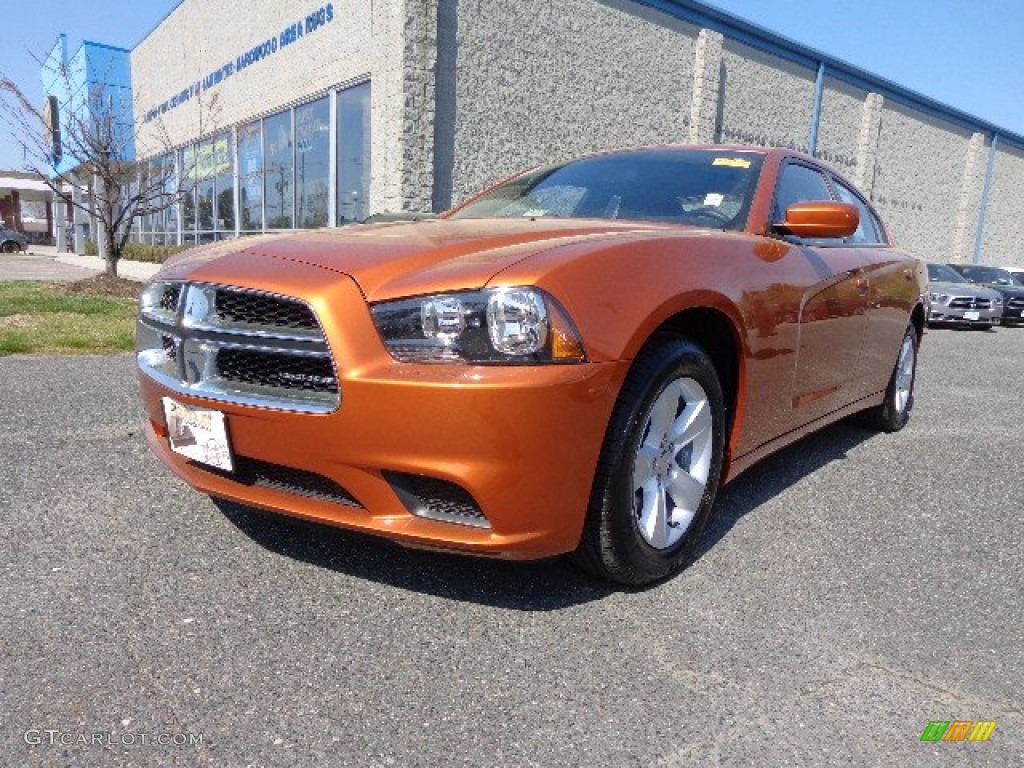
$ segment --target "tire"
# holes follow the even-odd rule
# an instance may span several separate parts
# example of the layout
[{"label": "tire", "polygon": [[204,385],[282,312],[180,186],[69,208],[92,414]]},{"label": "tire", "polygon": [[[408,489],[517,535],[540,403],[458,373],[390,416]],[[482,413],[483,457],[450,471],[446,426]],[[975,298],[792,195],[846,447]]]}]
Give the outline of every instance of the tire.
[{"label": "tire", "polygon": [[901,343],[896,364],[891,375],[886,391],[885,398],[882,405],[867,412],[867,419],[870,426],[889,433],[896,432],[904,428],[909,421],[914,403],[914,387],[916,380],[917,355],[919,347],[919,339],[915,326],[909,325]]},{"label": "tire", "polygon": [[0,251],[7,253],[14,253],[19,251],[20,249],[17,243],[11,241],[7,241],[0,244]]},{"label": "tire", "polygon": [[653,340],[635,360],[617,400],[605,438],[581,542],[572,559],[583,569],[602,578],[635,587],[662,579],[680,570],[696,544],[710,516],[721,473],[724,450],[725,416],[722,390],[714,365],[701,348],[681,338],[669,337]]}]

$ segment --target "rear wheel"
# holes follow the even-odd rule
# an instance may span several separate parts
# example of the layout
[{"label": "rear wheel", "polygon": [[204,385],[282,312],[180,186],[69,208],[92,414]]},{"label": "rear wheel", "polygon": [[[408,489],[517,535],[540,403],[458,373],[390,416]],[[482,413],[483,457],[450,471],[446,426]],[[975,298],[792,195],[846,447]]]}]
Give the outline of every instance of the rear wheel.
[{"label": "rear wheel", "polygon": [[888,432],[895,432],[901,430],[908,423],[914,403],[914,387],[916,379],[917,354],[919,341],[916,329],[912,323],[908,328],[901,344],[896,363],[889,382],[883,404],[867,413],[870,424],[876,428]]},{"label": "rear wheel", "polygon": [[724,408],[722,391],[714,365],[700,347],[679,338],[665,338],[648,345],[634,363],[621,392],[605,438],[583,536],[574,558],[583,568],[599,576],[628,585],[642,585],[665,577],[680,569],[694,547],[710,515],[721,471],[724,448]]},{"label": "rear wheel", "polygon": [[12,253],[16,252],[20,250],[18,244],[12,241],[4,241],[0,246],[0,251],[7,253]]}]

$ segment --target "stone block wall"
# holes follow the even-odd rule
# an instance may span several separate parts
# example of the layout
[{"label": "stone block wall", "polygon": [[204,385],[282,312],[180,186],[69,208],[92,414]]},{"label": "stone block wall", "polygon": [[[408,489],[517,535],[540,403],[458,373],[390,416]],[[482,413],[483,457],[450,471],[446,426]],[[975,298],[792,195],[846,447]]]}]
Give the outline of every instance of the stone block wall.
[{"label": "stone block wall", "polygon": [[[786,146],[812,151],[848,176],[875,203],[898,245],[931,260],[1024,263],[1024,195],[1024,139],[1010,135],[991,149],[994,128],[847,66],[758,30],[710,16],[688,0],[373,0],[278,0],[274,2],[184,0],[132,53],[134,99],[141,145],[182,144],[361,80],[372,81],[372,154],[371,211],[443,210],[517,170],[599,149],[642,144],[719,142]],[[265,43],[276,40],[277,49],[168,109],[160,106]],[[329,5],[332,19],[297,36],[287,31]],[[986,199],[985,178],[993,157],[991,181]]]}]

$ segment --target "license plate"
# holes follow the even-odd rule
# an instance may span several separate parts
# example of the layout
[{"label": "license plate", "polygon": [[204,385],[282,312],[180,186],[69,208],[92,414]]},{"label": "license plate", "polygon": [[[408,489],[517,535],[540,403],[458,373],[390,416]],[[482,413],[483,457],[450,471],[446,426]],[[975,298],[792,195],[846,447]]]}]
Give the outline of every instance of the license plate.
[{"label": "license plate", "polygon": [[169,445],[173,451],[195,461],[229,471],[234,470],[224,413],[215,410],[195,407],[180,403],[165,396],[162,401],[167,424]]},{"label": "license plate", "polygon": [[968,311],[964,313],[964,318],[967,320],[975,321],[980,319],[980,313],[976,311]]}]

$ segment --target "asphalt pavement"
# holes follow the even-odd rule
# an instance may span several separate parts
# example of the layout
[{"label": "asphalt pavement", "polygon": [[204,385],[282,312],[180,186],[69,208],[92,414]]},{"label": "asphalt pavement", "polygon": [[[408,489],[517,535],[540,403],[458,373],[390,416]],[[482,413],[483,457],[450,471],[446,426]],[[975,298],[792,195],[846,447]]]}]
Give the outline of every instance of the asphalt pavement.
[{"label": "asphalt pavement", "polygon": [[[0,659],[0,754],[7,765],[440,766],[881,766],[1024,765],[1024,550],[1022,542],[1021,410],[1024,328],[990,332],[932,331],[924,342],[915,415],[903,433],[880,436],[848,422],[829,428],[758,465],[725,489],[695,563],[673,580],[639,592],[607,588],[558,561],[516,565],[411,551],[381,542],[215,503],[185,486],[147,454],[131,356],[0,358],[0,523],[4,530]],[[929,721],[997,721],[988,742],[921,742]]]}]

